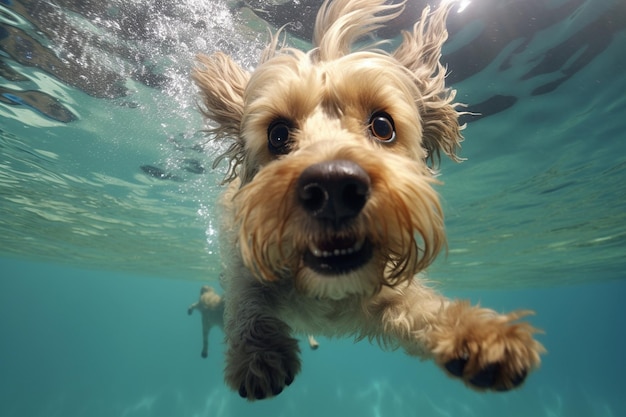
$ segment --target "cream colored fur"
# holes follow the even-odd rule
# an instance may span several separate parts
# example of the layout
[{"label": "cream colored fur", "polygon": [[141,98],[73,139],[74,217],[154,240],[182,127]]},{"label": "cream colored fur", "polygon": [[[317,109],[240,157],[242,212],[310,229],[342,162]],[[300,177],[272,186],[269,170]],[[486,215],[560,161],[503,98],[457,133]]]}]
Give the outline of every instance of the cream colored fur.
[{"label": "cream colored fur", "polygon": [[[278,35],[272,39],[255,71],[249,74],[223,53],[199,57],[193,77],[201,91],[204,114],[209,121],[209,133],[217,141],[231,141],[227,151],[216,162],[228,159],[227,188],[221,200],[222,227],[221,236],[224,267],[226,358],[225,378],[228,385],[250,400],[278,395],[300,371],[299,349],[294,334],[365,337],[389,348],[401,348],[409,354],[434,361],[446,371],[476,389],[508,390],[520,384],[531,370],[539,366],[543,348],[533,337],[534,327],[516,320],[530,313],[522,311],[503,315],[491,310],[448,299],[425,284],[418,274],[426,269],[445,246],[443,214],[434,185],[433,171],[442,152],[455,161],[462,138],[452,90],[445,88],[445,71],[439,62],[442,45],[447,37],[445,22],[449,6],[424,11],[421,19],[392,53],[382,51],[379,44],[366,41],[375,30],[401,13],[403,5],[386,5],[384,0],[335,0],[324,4],[316,21],[314,48],[309,53],[279,46]],[[310,167],[336,167],[337,160],[359,173],[366,191],[363,204],[349,220],[320,218],[319,213],[303,207],[301,180]],[[335,274],[314,266],[327,258],[316,246],[333,246],[338,259],[345,242],[358,242],[348,249],[358,254],[358,263]],[[393,121],[393,140],[382,142],[373,121],[379,112]],[[277,123],[288,129],[287,145],[279,148],[269,146],[270,128]]]}]

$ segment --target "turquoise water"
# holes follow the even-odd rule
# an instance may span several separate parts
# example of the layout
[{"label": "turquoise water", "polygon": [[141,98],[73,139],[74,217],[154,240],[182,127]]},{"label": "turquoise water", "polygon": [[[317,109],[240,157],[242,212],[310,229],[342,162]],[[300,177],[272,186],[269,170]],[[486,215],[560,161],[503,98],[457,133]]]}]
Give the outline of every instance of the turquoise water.
[{"label": "turquoise water", "polygon": [[[531,322],[546,331],[538,337],[548,350],[541,367],[519,390],[503,394],[478,394],[447,377],[434,366],[361,342],[322,339],[320,349],[314,352],[303,346],[303,371],[294,384],[276,399],[249,404],[222,383],[222,335],[216,330],[211,334],[209,359],[201,360],[200,319],[185,313],[203,283],[215,284],[219,270],[214,204],[225,167],[209,168],[218,149],[205,144],[189,73],[195,52],[230,51],[243,66],[252,68],[266,39],[266,24],[249,8],[230,3],[186,0],[172,4],[150,1],[99,3],[66,0],[58,2],[3,0],[0,9],[0,417],[61,416],[376,416],[553,416],[582,417],[626,416],[623,319],[626,315],[626,117],[626,3],[620,0],[518,0],[496,7],[492,0],[476,1],[450,19],[451,39],[443,55],[459,100],[485,116],[468,119],[461,164],[445,163],[441,166],[442,194],[450,246],[429,272],[447,295],[467,298],[498,310],[535,309]],[[295,26],[289,41],[306,47],[306,26]],[[256,13],[274,22],[259,10],[267,3],[254,1]],[[287,9],[287,17],[300,16],[298,8]],[[285,9],[276,8],[273,16],[285,16]],[[317,4],[303,0],[287,6]]]},{"label": "turquoise water", "polygon": [[208,359],[201,359],[200,317],[186,315],[186,307],[197,298],[197,283],[118,273],[89,271],[52,264],[2,260],[3,282],[0,297],[0,327],[3,333],[0,348],[0,415],[8,417],[38,416],[143,417],[201,416],[212,417],[255,416],[379,416],[584,417],[613,417],[626,415],[624,387],[626,336],[623,332],[625,281],[544,288],[505,290],[449,291],[448,295],[468,298],[501,311],[522,307],[537,310],[532,322],[547,332],[539,337],[549,351],[540,370],[530,376],[523,387],[510,393],[479,394],[448,378],[430,362],[420,362],[399,352],[384,352],[366,342],[354,343],[350,340],[320,340],[320,349],[311,351],[302,343],[303,369],[296,381],[277,398],[249,404],[222,383],[222,356],[221,333],[211,332]]}]

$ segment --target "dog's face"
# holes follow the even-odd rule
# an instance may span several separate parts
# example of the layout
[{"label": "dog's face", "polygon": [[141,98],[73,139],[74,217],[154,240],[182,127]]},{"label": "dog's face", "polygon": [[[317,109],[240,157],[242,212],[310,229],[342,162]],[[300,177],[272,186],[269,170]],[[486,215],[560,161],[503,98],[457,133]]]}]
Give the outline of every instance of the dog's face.
[{"label": "dog's face", "polygon": [[[340,54],[325,51],[323,34],[319,48],[307,54],[293,50],[270,50],[269,55],[250,77],[222,54],[201,60],[205,67],[194,75],[205,96],[206,115],[218,123],[215,133],[220,137],[235,134],[238,140],[231,150],[231,177],[237,175],[241,186],[234,199],[241,254],[247,267],[261,280],[293,279],[297,289],[311,296],[339,299],[352,294],[371,295],[383,285],[393,285],[409,279],[432,262],[445,243],[443,217],[427,160],[436,158],[440,149],[453,157],[460,138],[457,114],[450,102],[452,96],[444,90],[442,69],[418,54],[414,59],[425,63],[412,62],[402,54],[417,53],[416,46],[433,54],[433,45],[419,44],[413,37],[397,50],[397,56],[369,51]],[[318,19],[318,26],[333,28],[333,23]],[[215,85],[225,75],[230,75],[226,86]],[[348,7],[349,1],[335,0],[339,9]],[[442,39],[433,40],[438,58]],[[327,15],[342,15],[341,11],[329,9]],[[445,26],[439,21],[436,30],[445,32]],[[416,26],[415,31],[428,29]]]}]

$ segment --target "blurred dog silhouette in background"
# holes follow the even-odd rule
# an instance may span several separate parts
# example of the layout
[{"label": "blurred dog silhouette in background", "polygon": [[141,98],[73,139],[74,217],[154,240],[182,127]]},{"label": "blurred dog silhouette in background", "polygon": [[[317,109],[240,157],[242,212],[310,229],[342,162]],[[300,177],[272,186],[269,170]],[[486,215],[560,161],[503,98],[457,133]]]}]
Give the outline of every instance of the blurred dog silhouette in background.
[{"label": "blurred dog silhouette in background", "polygon": [[195,309],[201,314],[202,324],[202,347],[201,356],[206,359],[208,355],[208,340],[210,329],[215,326],[223,328],[224,303],[221,296],[215,292],[214,288],[205,285],[201,287],[199,300],[189,306],[187,311],[190,316]]}]

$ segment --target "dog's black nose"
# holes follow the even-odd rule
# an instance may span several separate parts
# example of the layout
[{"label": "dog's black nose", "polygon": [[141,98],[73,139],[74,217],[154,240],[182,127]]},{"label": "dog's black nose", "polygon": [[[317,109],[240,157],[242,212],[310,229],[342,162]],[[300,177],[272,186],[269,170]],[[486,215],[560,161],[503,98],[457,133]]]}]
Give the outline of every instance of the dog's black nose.
[{"label": "dog's black nose", "polygon": [[333,160],[312,165],[305,169],[301,174],[298,181],[298,195],[301,205],[312,215],[318,219],[331,220],[336,227],[343,221],[356,217],[364,206],[370,194],[370,179],[367,173],[356,163],[345,160]]}]

